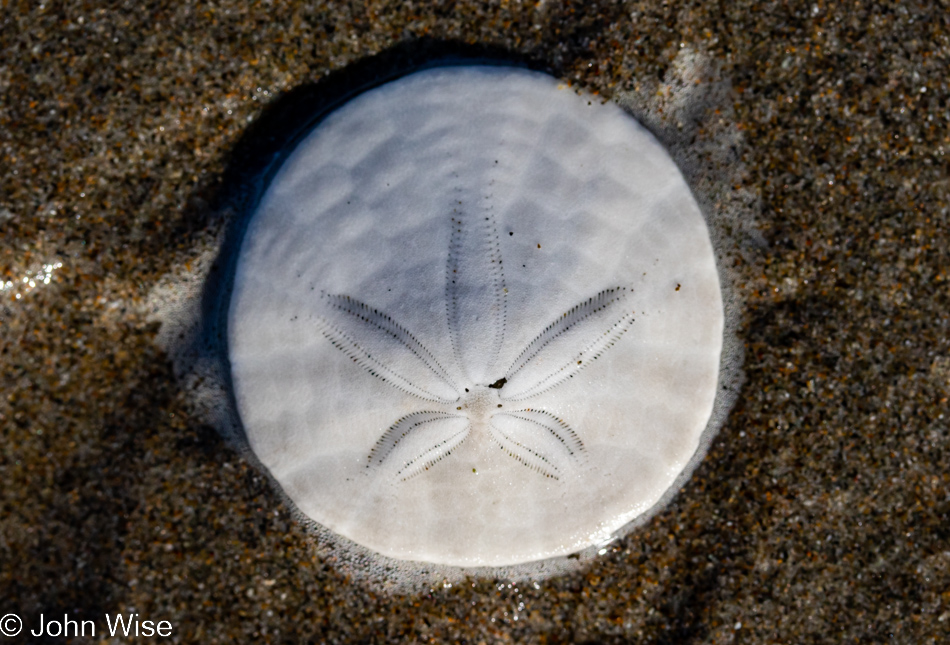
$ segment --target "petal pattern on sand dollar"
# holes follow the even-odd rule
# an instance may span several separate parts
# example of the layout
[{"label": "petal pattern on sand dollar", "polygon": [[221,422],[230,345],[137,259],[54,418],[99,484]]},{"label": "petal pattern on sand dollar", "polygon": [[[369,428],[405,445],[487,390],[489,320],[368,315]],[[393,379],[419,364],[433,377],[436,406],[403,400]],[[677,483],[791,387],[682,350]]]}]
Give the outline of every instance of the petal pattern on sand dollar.
[{"label": "petal pattern on sand dollar", "polygon": [[458,399],[458,389],[441,365],[413,335],[390,316],[346,295],[322,294],[324,332],[334,345],[351,357],[354,361],[373,375],[419,398],[442,403],[450,403]]},{"label": "petal pattern on sand dollar", "polygon": [[368,467],[391,465],[396,478],[404,480],[424,472],[450,454],[452,450],[462,442],[468,434],[471,424],[467,418],[440,412],[427,411],[414,413],[401,418],[389,428],[377,442],[368,458]]},{"label": "petal pattern on sand dollar", "polygon": [[570,378],[595,360],[615,343],[634,321],[632,307],[628,306],[630,291],[623,286],[602,291],[595,296],[578,304],[552,322],[529,344],[512,365],[505,377],[507,381],[501,398],[511,401],[521,401],[550,389]]},{"label": "petal pattern on sand dollar", "polygon": [[559,479],[582,461],[584,450],[583,444],[574,431],[562,420],[547,412],[527,409],[514,412],[498,413],[493,416],[490,424],[492,437],[506,453],[528,467],[547,477]]},{"label": "petal pattern on sand dollar", "polygon": [[[476,214],[466,214],[456,209],[451,218],[451,231],[446,278],[446,300],[448,324],[457,361],[468,377],[476,383],[485,383],[491,376],[505,335],[506,317],[506,290],[496,225],[489,211]],[[477,339],[466,334],[474,330],[480,332]]]}]

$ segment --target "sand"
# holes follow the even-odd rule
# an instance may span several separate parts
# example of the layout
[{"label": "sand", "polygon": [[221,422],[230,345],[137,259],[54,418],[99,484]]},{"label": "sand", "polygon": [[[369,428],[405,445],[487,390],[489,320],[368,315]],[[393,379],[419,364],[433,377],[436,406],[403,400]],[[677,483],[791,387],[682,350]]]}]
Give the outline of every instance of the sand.
[{"label": "sand", "polygon": [[[41,613],[96,621],[101,639],[107,613],[124,611],[175,625],[168,642],[622,642],[671,643],[942,642],[950,630],[948,395],[950,391],[947,278],[948,23],[946,11],[927,4],[764,4],[562,3],[342,4],[303,8],[275,1],[251,10],[239,3],[102,9],[78,3],[7,6],[0,31],[0,150],[0,300],[0,432],[0,612],[16,612],[34,629]],[[269,149],[274,123],[376,66],[461,50],[524,60],[631,110],[668,146],[708,215],[723,223],[735,245],[736,301],[742,301],[746,380],[725,425],[696,471],[662,513],[571,573],[534,581],[476,578],[408,592],[362,578],[324,542],[314,541],[258,470],[196,416],[160,342],[155,294],[209,268],[207,250],[232,213],[221,189]]]}]

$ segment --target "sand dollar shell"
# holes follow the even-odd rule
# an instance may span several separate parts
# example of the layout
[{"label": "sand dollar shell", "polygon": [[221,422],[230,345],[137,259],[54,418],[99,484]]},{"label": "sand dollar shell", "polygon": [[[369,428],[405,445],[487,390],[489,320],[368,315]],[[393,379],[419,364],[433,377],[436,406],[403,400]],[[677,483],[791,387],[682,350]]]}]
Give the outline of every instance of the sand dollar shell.
[{"label": "sand dollar shell", "polygon": [[679,170],[656,140],[621,108],[579,95],[546,75],[516,68],[471,66],[420,71],[363,93],[330,114],[301,141],[273,178],[251,219],[239,251],[228,317],[228,348],[237,406],[250,446],[300,510],[320,524],[388,557],[454,565],[508,565],[574,552],[603,539],[657,502],[694,455],[713,408],[723,339],[723,308],[714,254],[703,217]]}]

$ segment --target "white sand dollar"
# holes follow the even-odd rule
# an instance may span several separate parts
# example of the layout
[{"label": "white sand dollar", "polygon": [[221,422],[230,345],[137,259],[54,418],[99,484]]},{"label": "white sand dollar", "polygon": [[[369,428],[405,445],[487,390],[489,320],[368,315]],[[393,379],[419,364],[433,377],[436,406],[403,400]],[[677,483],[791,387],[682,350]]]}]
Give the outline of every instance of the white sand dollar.
[{"label": "white sand dollar", "polygon": [[239,251],[228,318],[228,348],[237,407],[251,447],[301,512],[333,531],[389,557],[451,565],[507,565],[567,554],[599,542],[656,503],[694,455],[713,408],[723,336],[723,309],[713,249],[702,214],[676,166],[655,139],[617,106],[580,96],[544,74],[506,67],[471,66],[425,70],[363,93],[329,115],[299,144],[274,177],[250,220]]}]

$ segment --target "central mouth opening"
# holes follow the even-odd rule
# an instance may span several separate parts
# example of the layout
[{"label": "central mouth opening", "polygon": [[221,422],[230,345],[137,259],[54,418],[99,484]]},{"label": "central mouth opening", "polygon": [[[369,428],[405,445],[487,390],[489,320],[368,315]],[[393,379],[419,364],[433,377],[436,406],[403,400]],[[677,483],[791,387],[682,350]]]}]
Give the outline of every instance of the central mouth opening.
[{"label": "central mouth opening", "polygon": [[502,405],[498,389],[483,385],[475,385],[467,388],[461,399],[459,409],[467,414],[474,421],[486,420],[492,413],[502,408]]}]

